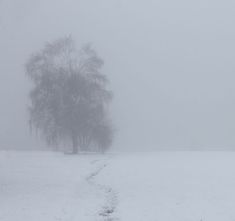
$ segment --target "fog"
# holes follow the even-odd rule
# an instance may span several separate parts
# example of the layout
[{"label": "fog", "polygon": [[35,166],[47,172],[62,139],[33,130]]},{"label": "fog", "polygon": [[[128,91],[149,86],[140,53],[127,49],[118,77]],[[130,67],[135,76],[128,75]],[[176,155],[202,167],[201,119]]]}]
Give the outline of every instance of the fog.
[{"label": "fog", "polygon": [[235,16],[235,2],[228,0],[222,1],[203,0],[193,1],[181,0],[177,1],[169,0],[164,1],[144,0],[58,0],[0,0],[0,7],[0,141],[0,148],[33,148],[45,145],[29,133],[27,109],[30,84],[24,72],[24,64],[32,53],[42,48],[45,42],[51,41],[60,37],[71,35],[76,41],[79,46],[90,41],[105,61],[104,72],[108,75],[114,95],[111,112],[116,131],[116,136],[114,146],[114,150],[147,150],[167,148],[231,148],[235,147],[235,92],[234,81],[235,65],[234,61],[235,53],[235,32],[234,28]]}]

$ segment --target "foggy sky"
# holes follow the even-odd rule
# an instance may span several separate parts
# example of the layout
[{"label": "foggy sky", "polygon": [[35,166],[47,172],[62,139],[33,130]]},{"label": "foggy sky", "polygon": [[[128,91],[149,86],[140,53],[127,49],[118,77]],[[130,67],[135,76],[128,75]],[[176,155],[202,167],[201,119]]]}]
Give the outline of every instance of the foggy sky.
[{"label": "foggy sky", "polygon": [[22,0],[0,0],[0,132],[0,147],[13,148],[34,147],[40,145],[37,140],[30,137],[27,121],[27,95],[30,88],[30,84],[24,73],[24,64],[31,53],[36,51],[43,47],[44,43],[71,34],[79,46],[84,43],[91,42],[105,61],[104,72],[109,76],[112,89],[115,95],[112,107],[112,114],[117,132],[115,144],[115,149],[150,149],[167,146],[175,147],[198,146],[202,148],[209,147],[235,147],[235,28],[235,2],[228,0],[221,1],[215,0],[199,0],[195,1],[183,0],[167,0],[161,1],[149,0]]}]

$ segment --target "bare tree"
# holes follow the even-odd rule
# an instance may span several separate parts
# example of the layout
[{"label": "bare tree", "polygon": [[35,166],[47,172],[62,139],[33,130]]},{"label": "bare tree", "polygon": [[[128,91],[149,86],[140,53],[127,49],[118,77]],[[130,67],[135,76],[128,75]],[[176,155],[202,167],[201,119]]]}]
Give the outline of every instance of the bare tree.
[{"label": "bare tree", "polygon": [[99,57],[95,51],[90,45],[85,45],[82,49],[77,50],[74,42],[71,37],[67,37],[55,41],[46,45],[42,51],[32,55],[26,65],[26,72],[32,81],[34,86],[30,94],[31,105],[29,109],[30,117],[30,123],[34,128],[38,129],[49,144],[58,144],[61,140],[66,141],[71,141],[73,149],[73,153],[78,153],[79,149],[85,151],[89,149],[91,143],[101,146],[101,141],[97,138],[101,130],[100,125],[104,125],[107,130],[112,130],[111,123],[107,119],[107,107],[112,99],[112,94],[107,88],[108,81],[105,75],[100,72],[103,65],[103,60]]}]

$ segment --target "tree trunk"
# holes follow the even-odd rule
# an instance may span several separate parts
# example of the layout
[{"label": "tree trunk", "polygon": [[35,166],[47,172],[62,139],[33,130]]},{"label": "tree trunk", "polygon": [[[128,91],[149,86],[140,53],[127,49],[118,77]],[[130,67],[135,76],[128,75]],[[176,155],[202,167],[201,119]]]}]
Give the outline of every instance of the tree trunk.
[{"label": "tree trunk", "polygon": [[89,152],[89,146],[90,142],[89,138],[85,136],[81,136],[79,139],[79,143],[81,151],[87,152],[88,150]]},{"label": "tree trunk", "polygon": [[72,139],[72,148],[73,146],[72,154],[78,154],[79,150],[78,152],[78,138],[75,136],[73,136]]}]

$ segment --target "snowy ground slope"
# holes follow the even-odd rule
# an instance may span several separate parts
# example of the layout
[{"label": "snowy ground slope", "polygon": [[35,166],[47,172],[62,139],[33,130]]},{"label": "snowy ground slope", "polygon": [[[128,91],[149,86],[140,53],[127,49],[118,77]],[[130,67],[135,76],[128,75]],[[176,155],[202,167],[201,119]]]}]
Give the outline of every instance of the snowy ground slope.
[{"label": "snowy ground slope", "polygon": [[103,172],[98,175],[96,181],[111,187],[116,191],[118,199],[118,204],[115,212],[122,221],[215,221],[235,221],[235,153],[227,152],[157,152],[159,153],[140,154],[116,157]]},{"label": "snowy ground slope", "polygon": [[111,221],[222,221],[235,221],[235,153],[229,152],[160,152],[144,154],[134,154],[110,156],[90,155],[74,156],[51,153],[34,153],[0,152],[0,221]]},{"label": "snowy ground slope", "polygon": [[105,199],[103,192],[87,181],[87,177],[95,171],[99,161],[101,164],[105,157],[96,155],[92,156],[75,156],[51,153],[37,153],[0,152],[0,220],[3,221],[94,221],[103,206]]}]

